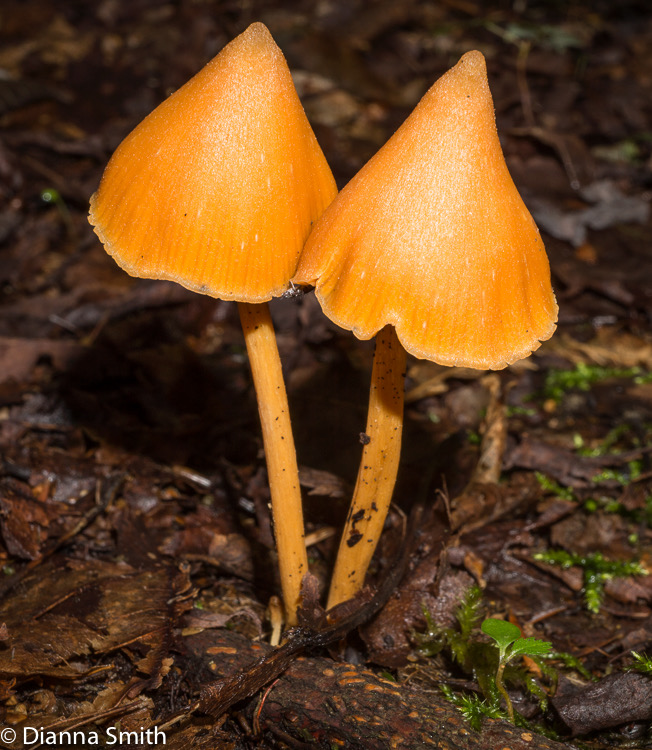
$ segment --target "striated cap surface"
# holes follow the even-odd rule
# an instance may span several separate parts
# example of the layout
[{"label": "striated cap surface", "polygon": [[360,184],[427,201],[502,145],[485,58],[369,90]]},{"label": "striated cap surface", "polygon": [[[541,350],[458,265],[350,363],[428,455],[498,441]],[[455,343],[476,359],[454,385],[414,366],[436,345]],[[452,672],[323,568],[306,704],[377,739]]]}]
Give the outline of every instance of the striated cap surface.
[{"label": "striated cap surface", "polygon": [[294,282],[316,285],[316,293],[327,316],[362,339],[371,338],[388,323],[393,325],[403,346],[410,354],[443,364],[498,370],[528,355],[554,333],[558,307],[551,287],[549,264],[541,237],[509,174],[499,142],[484,58],[479,51],[469,52],[432,86],[403,125],[338,195],[313,230],[302,255]]},{"label": "striated cap surface", "polygon": [[298,257],[312,225],[337,193],[334,179],[308,122],[296,92],[284,56],[263,24],[255,22],[190,80],[149,115],[119,146],[106,168],[98,191],[91,197],[90,221],[107,251],[125,271],[137,277],[171,279],[193,290],[221,298],[260,303],[284,292],[296,268]]}]

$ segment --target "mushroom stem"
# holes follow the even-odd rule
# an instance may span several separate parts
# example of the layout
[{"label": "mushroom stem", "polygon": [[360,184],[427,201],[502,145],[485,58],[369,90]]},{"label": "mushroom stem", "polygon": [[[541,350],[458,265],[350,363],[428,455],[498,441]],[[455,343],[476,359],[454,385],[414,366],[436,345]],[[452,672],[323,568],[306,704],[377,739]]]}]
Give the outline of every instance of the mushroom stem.
[{"label": "mushroom stem", "polygon": [[273,325],[267,303],[254,304],[241,302],[238,306],[257,397],[270,489],[272,510],[286,620],[289,625],[296,625],[302,577],[308,572],[300,488],[295,448],[291,427],[287,397]]},{"label": "mushroom stem", "polygon": [[360,590],[383,528],[391,501],[399,465],[402,433],[406,352],[397,337],[393,326],[388,325],[377,334],[372,376],[365,443],[351,506],[337,556],[327,604],[330,608],[352,597]]}]

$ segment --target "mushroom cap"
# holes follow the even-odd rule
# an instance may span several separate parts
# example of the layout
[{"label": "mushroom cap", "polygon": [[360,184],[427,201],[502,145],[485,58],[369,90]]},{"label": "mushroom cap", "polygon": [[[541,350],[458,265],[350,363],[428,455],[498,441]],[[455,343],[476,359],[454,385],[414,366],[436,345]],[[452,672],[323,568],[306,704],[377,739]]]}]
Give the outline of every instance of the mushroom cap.
[{"label": "mushroom cap", "polygon": [[310,229],[337,192],[335,181],[302,108],[284,57],[264,24],[254,23],[220,52],[211,62],[142,121],[116,150],[92,199],[89,219],[106,250],[132,276],[174,280],[187,288],[216,297],[254,303],[266,301],[285,292]]},{"label": "mushroom cap", "polygon": [[531,353],[556,330],[557,306],[551,286],[549,264],[541,237],[509,174],[499,142],[484,58],[479,51],[469,52],[428,91],[403,125],[337,196],[313,230],[304,249],[294,282],[314,285],[325,315],[363,340],[371,338],[387,324],[393,325],[403,346],[411,355],[444,364],[484,369],[500,369]]}]

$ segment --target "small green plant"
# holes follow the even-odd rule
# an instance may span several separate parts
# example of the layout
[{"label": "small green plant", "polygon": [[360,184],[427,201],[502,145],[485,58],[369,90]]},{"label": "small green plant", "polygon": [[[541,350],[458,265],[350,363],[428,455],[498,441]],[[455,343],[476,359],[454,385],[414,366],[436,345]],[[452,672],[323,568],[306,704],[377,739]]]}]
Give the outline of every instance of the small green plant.
[{"label": "small green plant", "polygon": [[614,561],[608,560],[600,553],[594,553],[587,555],[582,555],[561,550],[549,550],[532,555],[535,560],[566,569],[577,566],[583,571],[583,591],[585,604],[588,610],[593,613],[598,613],[604,597],[604,583],[614,578],[641,575],[647,575],[648,571],[637,561]]},{"label": "small green plant", "polygon": [[396,680],[395,676],[391,673],[387,671],[383,671],[380,673],[380,677],[384,679],[392,682],[396,682]]},{"label": "small green plant", "polygon": [[552,647],[552,643],[532,638],[522,638],[520,630],[517,626],[503,620],[490,618],[483,621],[480,629],[497,643],[499,651],[499,660],[495,678],[496,687],[505,700],[510,721],[514,723],[514,710],[503,680],[504,670],[508,663],[518,656],[541,656],[550,652]]},{"label": "small green plant", "polygon": [[53,188],[49,188],[41,191],[41,199],[44,203],[56,206],[57,209],[68,232],[72,232],[72,221],[70,212],[64,200],[59,192]]},{"label": "small green plant", "polygon": [[[522,685],[527,693],[537,699],[544,711],[548,696],[547,692],[532,675],[522,665],[511,663],[514,658],[535,639],[522,639],[518,627],[512,641],[519,641],[516,645],[503,653],[492,644],[478,637],[478,630],[482,617],[481,590],[476,587],[471,587],[456,612],[457,627],[445,628],[438,627],[425,607],[424,612],[427,628],[425,633],[412,633],[421,654],[429,657],[446,652],[466,675],[473,675],[478,685],[479,694],[458,694],[449,687],[443,689],[444,695],[457,706],[474,728],[479,729],[482,717],[499,718],[508,718],[508,714],[501,708],[501,697],[505,697],[505,684],[516,683]],[[557,671],[537,657],[539,646],[534,645],[530,652],[543,674],[552,684],[556,683]],[[528,726],[525,720],[516,715],[519,725]],[[551,657],[565,656],[554,653]],[[506,706],[512,706],[507,698]],[[501,665],[501,657],[505,657]]]},{"label": "small green plant", "polygon": [[56,189],[52,188],[48,188],[41,192],[41,199],[46,203],[50,203],[62,208],[65,204],[60,194]]},{"label": "small green plant", "polygon": [[[574,447],[579,455],[589,457],[599,457],[611,455],[617,455],[618,451],[628,448],[646,446],[650,444],[650,425],[643,426],[644,435],[634,434],[630,424],[620,424],[609,431],[599,444],[592,447],[587,447],[581,435],[575,434],[573,438]],[[609,481],[615,481],[624,486],[628,485],[639,478],[643,470],[643,463],[639,458],[627,462],[625,469],[606,468],[592,477],[591,482],[598,483]],[[636,377],[635,380],[649,379],[650,375]]]},{"label": "small green plant", "polygon": [[[619,501],[611,497],[604,495],[589,497],[582,501],[577,496],[572,488],[563,486],[541,472],[535,472],[535,476],[540,486],[545,493],[566,501],[580,503],[587,513],[594,513],[600,510],[606,513],[619,515],[629,519],[636,523],[643,523],[652,528],[652,496],[646,497],[644,508],[630,511]],[[625,487],[642,473],[642,462],[635,460],[627,463],[627,471],[618,471],[611,469],[607,469],[592,477],[592,481],[596,483],[615,480]]]},{"label": "small green plant", "polygon": [[592,153],[599,158],[606,161],[615,162],[623,162],[631,164],[643,163],[644,153],[643,149],[635,136],[617,142],[610,145],[605,145],[597,146],[592,149]]},{"label": "small green plant", "polygon": [[422,656],[430,657],[446,652],[465,674],[473,674],[483,695],[491,706],[499,706],[499,697],[493,677],[496,667],[496,659],[495,650],[475,636],[482,617],[481,604],[482,593],[478,586],[471,586],[455,613],[457,623],[456,627],[444,628],[437,626],[432,617],[424,606],[423,613],[427,628],[425,633],[414,633],[413,637]]}]

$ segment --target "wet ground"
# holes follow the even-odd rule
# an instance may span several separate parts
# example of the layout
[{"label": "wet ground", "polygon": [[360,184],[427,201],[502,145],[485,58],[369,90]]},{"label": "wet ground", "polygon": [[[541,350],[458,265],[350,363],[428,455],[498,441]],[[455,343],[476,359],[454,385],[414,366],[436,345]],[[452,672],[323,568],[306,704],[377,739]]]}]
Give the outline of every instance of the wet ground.
[{"label": "wet ground", "polygon": [[[439,687],[469,698],[483,731],[455,724],[433,736],[446,747],[522,746],[486,733],[509,730],[503,718],[482,718],[483,708],[501,706],[493,684],[497,655],[478,625],[488,615],[509,619],[527,635],[553,643],[552,658],[515,660],[505,679],[530,747],[548,747],[539,730],[568,746],[652,748],[651,652],[652,448],[652,14],[646,2],[557,3],[403,2],[155,2],[148,0],[49,3],[5,0],[0,15],[0,562],[3,566],[0,663],[1,723],[26,743],[25,726],[106,733],[107,727],[150,728],[196,701],[202,687],[226,668],[217,654],[269,639],[268,601],[276,592],[267,484],[256,406],[236,308],[172,285],[130,278],[107,256],[86,220],[89,199],[114,148],[142,118],[255,19],[265,22],[288,59],[304,107],[340,186],[344,185],[399,125],[433,82],[471,48],[485,53],[503,149],[512,175],[543,233],[560,310],[558,331],[533,356],[495,375],[408,359],[405,436],[395,504],[369,580],[377,586],[401,547],[402,519],[416,503],[426,508],[420,536],[410,548],[406,575],[378,614],[329,651],[319,649],[297,668],[323,674],[343,658],[365,683],[391,679],[402,700],[449,706]],[[334,327],[310,295],[272,304],[288,386],[304,494],[311,569],[325,588],[360,456],[373,347]],[[273,707],[257,696],[239,702],[216,723],[192,713],[166,729],[172,747],[420,747],[428,726],[363,744],[335,706],[331,725],[299,706],[311,678],[293,672]],[[219,639],[242,636],[241,647]]]}]

